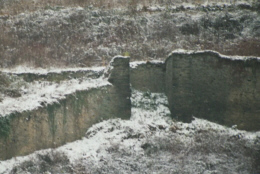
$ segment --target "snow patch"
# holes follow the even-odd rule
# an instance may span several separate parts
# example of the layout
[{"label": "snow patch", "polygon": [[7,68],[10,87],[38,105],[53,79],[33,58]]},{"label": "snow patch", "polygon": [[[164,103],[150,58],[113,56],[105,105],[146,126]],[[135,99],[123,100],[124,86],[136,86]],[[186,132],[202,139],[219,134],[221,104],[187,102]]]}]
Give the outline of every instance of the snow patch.
[{"label": "snow patch", "polygon": [[134,68],[133,69],[138,67],[140,65],[149,63],[156,64],[160,64],[164,63],[164,61],[158,60],[153,60],[149,61],[138,61],[130,62],[130,68]]},{"label": "snow patch", "polygon": [[39,107],[42,107],[42,104],[46,105],[51,104],[57,102],[61,99],[65,99],[67,94],[68,95],[81,90],[87,90],[93,88],[97,88],[111,84],[103,78],[97,79],[86,79],[84,80],[74,79],[57,83],[42,81],[29,83],[27,87],[22,87],[22,96],[17,98],[12,98],[8,97],[4,98],[2,102],[0,102],[0,116],[6,116],[14,112],[20,112],[32,110]]},{"label": "snow patch", "polygon": [[55,73],[70,72],[87,71],[91,71],[100,72],[104,70],[106,68],[104,67],[98,67],[80,68],[66,68],[61,69],[52,67],[48,69],[38,68],[33,68],[25,66],[18,66],[14,68],[10,68],[6,69],[4,68],[0,69],[0,71],[5,73],[20,74],[30,73],[35,74],[39,74],[44,75],[50,73]]},{"label": "snow patch", "polygon": [[173,54],[185,54],[189,55],[191,54],[206,53],[213,53],[218,55],[222,58],[224,58],[234,60],[246,60],[251,59],[253,58],[258,60],[259,61],[260,61],[260,57],[246,56],[229,56],[221,54],[218,52],[211,50],[204,50],[200,51],[194,50],[190,50],[179,49],[172,51],[168,56],[168,57],[172,55]]}]

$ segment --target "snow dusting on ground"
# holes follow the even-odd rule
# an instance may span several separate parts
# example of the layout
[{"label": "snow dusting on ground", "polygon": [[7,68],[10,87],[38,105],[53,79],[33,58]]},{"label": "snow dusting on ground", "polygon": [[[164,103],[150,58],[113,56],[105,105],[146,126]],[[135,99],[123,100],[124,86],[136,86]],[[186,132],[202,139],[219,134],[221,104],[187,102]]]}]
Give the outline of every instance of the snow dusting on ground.
[{"label": "snow dusting on ground", "polygon": [[[22,95],[18,98],[6,97],[0,103],[0,116],[6,116],[14,112],[21,112],[35,109],[39,107],[57,102],[61,99],[65,98],[67,94],[71,94],[77,91],[83,90],[87,90],[93,88],[97,88],[103,86],[110,85],[110,83],[102,78],[94,79],[88,78],[84,79],[73,79],[65,81],[62,81],[58,83],[46,81],[37,81],[30,83],[26,83],[22,85],[20,90]],[[103,67],[101,68],[92,68],[92,70],[100,71],[104,69]],[[18,69],[16,73],[25,73],[25,71],[20,71]],[[39,74],[45,73],[45,71],[38,71]],[[59,70],[55,71],[58,72]],[[37,71],[32,71],[35,72]]]},{"label": "snow dusting on ground", "polygon": [[132,69],[136,68],[140,65],[150,63],[156,64],[160,64],[164,63],[164,61],[158,60],[152,60],[150,61],[138,61],[130,62],[130,66]]},{"label": "snow dusting on ground", "polygon": [[101,122],[92,126],[86,133],[86,136],[79,140],[65,145],[56,149],[50,149],[39,151],[24,157],[18,157],[4,161],[0,161],[0,174],[15,173],[116,173],[203,173],[207,174],[224,173],[255,173],[259,172],[259,165],[258,158],[260,146],[260,132],[247,132],[225,127],[208,121],[196,118],[191,124],[172,121],[170,118],[170,112],[167,106],[167,99],[165,94],[144,92],[133,90],[132,99],[132,116],[130,120],[113,119]]},{"label": "snow dusting on ground", "polygon": [[10,68],[1,68],[0,71],[5,73],[20,74],[32,73],[33,74],[42,74],[42,75],[50,73],[55,73],[70,72],[87,71],[94,71],[99,72],[104,70],[106,68],[104,67],[96,67],[78,68],[67,68],[63,69],[55,68],[55,67],[47,69],[41,68],[33,68],[25,66],[16,66],[18,67]]}]

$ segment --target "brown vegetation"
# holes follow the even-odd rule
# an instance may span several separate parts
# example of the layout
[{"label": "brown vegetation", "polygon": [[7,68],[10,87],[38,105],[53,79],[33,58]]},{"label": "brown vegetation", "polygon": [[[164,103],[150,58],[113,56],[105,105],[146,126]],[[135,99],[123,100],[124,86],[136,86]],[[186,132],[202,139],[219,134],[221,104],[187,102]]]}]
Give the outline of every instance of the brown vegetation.
[{"label": "brown vegetation", "polygon": [[[246,11],[240,19],[234,20],[234,14],[231,14],[227,11],[225,15],[221,15],[222,11],[218,13],[206,11],[212,9],[186,9],[182,6],[174,10],[167,7],[181,2],[181,0],[170,1],[168,0],[147,0],[143,1],[131,0],[126,2],[126,0],[115,0],[111,1],[103,0],[78,0],[74,1],[66,0],[45,1],[41,0],[37,0],[33,1],[23,0],[17,2],[11,1],[0,1],[0,67],[9,67],[24,64],[37,67],[62,66],[83,66],[106,65],[113,56],[127,52],[131,54],[132,60],[164,59],[172,50],[180,48],[185,49],[202,50],[207,49],[216,50],[223,54],[233,55],[256,56],[260,56],[259,47],[260,37],[254,33],[259,33],[258,19],[255,20],[254,12],[251,17]],[[248,23],[253,26],[251,35],[243,36],[241,33]],[[200,20],[191,20],[192,13],[204,13]],[[155,4],[159,4],[165,7],[165,10],[158,9],[153,11],[150,7]],[[185,11],[185,17],[178,16],[180,11]],[[115,7],[124,7],[121,11],[114,10]],[[81,6],[85,8],[66,8],[65,7]],[[20,14],[20,12],[36,11],[35,12]],[[201,3],[201,1],[191,1],[194,3]],[[231,12],[235,10],[231,8]]]},{"label": "brown vegetation", "polygon": [[[36,11],[36,10],[52,8],[56,6],[63,7],[74,7],[78,6],[85,7],[91,6],[101,8],[111,9],[112,8],[124,7],[128,6],[129,9],[135,10],[138,5],[140,5],[144,7],[150,6],[155,4],[166,5],[174,5],[182,3],[191,3],[195,5],[203,4],[204,3],[208,1],[204,0],[144,0],[140,1],[136,0],[33,0],[35,1],[27,0],[21,0],[17,1],[13,0],[9,0],[7,1],[1,1],[0,4],[0,15],[14,15],[27,11]],[[240,2],[241,0],[230,1],[228,0],[211,0],[210,3],[223,2],[230,3],[232,4]],[[246,0],[249,2],[254,2],[254,0]]]}]

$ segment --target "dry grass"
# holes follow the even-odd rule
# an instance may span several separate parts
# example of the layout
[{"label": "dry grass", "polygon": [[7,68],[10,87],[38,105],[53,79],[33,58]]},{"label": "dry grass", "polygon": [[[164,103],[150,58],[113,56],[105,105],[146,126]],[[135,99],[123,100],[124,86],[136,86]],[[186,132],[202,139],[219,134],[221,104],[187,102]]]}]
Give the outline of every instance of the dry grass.
[{"label": "dry grass", "polygon": [[[155,4],[166,5],[172,5],[179,4],[183,2],[187,3],[191,3],[197,5],[205,3],[208,0],[144,0],[140,1],[136,0],[33,0],[35,1],[27,0],[21,0],[17,1],[13,0],[10,0],[6,2],[0,0],[0,15],[14,15],[27,11],[35,11],[40,9],[44,9],[56,6],[70,7],[74,7],[79,6],[84,7],[91,6],[101,8],[111,9],[112,8],[124,7],[128,6],[128,8],[132,9],[140,5],[145,7],[146,6],[150,6]],[[240,0],[235,1],[223,0],[211,0],[211,2],[217,2],[236,3],[240,1]],[[254,2],[254,0],[248,0],[248,2]]]},{"label": "dry grass", "polygon": [[[128,1],[124,0],[78,0],[74,1],[64,0],[35,0],[34,2],[27,0],[21,0],[16,3],[10,0],[4,4],[0,1],[0,12],[6,16],[0,16],[0,67],[10,67],[23,64],[37,67],[64,66],[83,66],[106,65],[113,56],[126,52],[130,53],[132,60],[164,59],[173,50],[178,48],[199,50],[208,49],[215,50],[228,55],[260,56],[259,41],[259,37],[241,39],[240,33],[241,33],[244,23],[239,21],[232,21],[234,16],[230,15],[225,16],[221,15],[207,14],[211,17],[205,17],[199,21],[193,21],[189,20],[189,12],[184,22],[176,18],[175,12],[168,9],[164,11],[153,11],[148,8],[151,4],[161,4],[167,6],[182,1],[156,0],[148,0],[142,1],[132,0]],[[71,11],[69,16],[64,13],[67,6],[81,6],[86,8],[82,11],[76,9]],[[51,9],[46,11],[41,10],[30,14],[15,16],[7,16],[26,11],[34,11],[40,9]],[[118,12],[110,8],[119,7],[125,7],[125,12]],[[46,15],[50,17],[43,20],[44,13],[54,13],[54,15]],[[226,37],[230,32],[233,38],[226,40]],[[156,17],[154,18],[149,17],[149,12]],[[254,34],[260,30],[256,26]],[[57,15],[55,21],[51,18]],[[224,20],[228,22],[222,25]],[[139,8],[140,4],[144,7]]]},{"label": "dry grass", "polygon": [[111,0],[38,0],[34,1],[26,0],[21,0],[17,2],[17,1],[11,2],[13,1],[6,2],[4,5],[4,2],[0,2],[0,15],[14,15],[27,11],[31,11],[29,12],[35,11],[40,9],[44,9],[51,8],[56,6],[69,7],[74,7],[79,6],[83,7],[90,6],[101,8],[106,8],[108,9],[117,7],[124,6],[127,4],[131,5],[132,1],[136,1],[134,0],[130,1],[126,0],[116,1],[118,0],[109,1]]},{"label": "dry grass", "polygon": [[234,55],[251,56],[256,56],[260,57],[260,38],[252,38],[250,39],[244,39],[233,45],[231,45],[225,53],[227,54]]}]

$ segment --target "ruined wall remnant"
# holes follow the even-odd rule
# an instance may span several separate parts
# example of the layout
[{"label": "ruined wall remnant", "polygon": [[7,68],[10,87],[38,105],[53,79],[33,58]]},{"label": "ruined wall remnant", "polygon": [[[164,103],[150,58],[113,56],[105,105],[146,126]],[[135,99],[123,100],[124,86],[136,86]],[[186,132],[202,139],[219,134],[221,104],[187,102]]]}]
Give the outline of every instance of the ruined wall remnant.
[{"label": "ruined wall remnant", "polygon": [[77,91],[73,94],[67,95],[65,99],[60,100],[59,103],[49,104],[35,110],[25,111],[21,113],[14,113],[0,117],[0,160],[4,160],[16,156],[29,154],[37,150],[48,148],[57,147],[66,143],[79,139],[84,135],[88,128],[99,121],[111,118],[116,118],[129,119],[131,112],[129,77],[129,58],[115,57],[111,63],[112,67],[109,76],[109,80],[113,85],[107,85],[83,91]]},{"label": "ruined wall remnant", "polygon": [[237,125],[239,129],[252,130],[260,130],[260,62],[258,58],[239,59],[225,58],[214,52],[207,51],[205,52],[183,53],[174,53],[170,55],[166,61],[166,93],[168,97],[171,112],[174,117],[186,122],[190,122],[193,116],[204,118],[222,124],[230,126],[233,125]]},{"label": "ruined wall remnant", "polygon": [[19,113],[14,113],[8,116],[5,116],[9,123],[9,132],[0,138],[0,158],[1,160],[10,158],[15,156],[24,155],[45,148],[57,147],[61,145],[78,139],[82,137],[90,126],[105,117],[110,117],[112,113],[104,115],[103,110],[109,111],[109,104],[111,96],[107,94],[111,89],[111,86],[105,86],[99,89],[94,89],[87,91],[79,91],[54,104],[47,105],[46,107],[40,108],[30,111]]},{"label": "ruined wall remnant", "polygon": [[165,92],[168,98],[170,111],[173,117],[186,122],[190,122],[193,116],[202,118],[229,126],[236,125],[238,129],[253,130],[260,130],[260,58],[239,58],[225,57],[215,52],[209,51],[203,52],[173,52],[167,59],[165,63],[155,63],[149,62],[138,64],[130,70],[129,63],[129,57],[122,57],[118,56],[113,59],[108,70],[105,71],[104,75],[111,84],[83,91],[78,91],[72,94],[68,95],[58,103],[45,105],[42,107],[20,113],[14,113],[0,117],[0,160],[6,159],[20,155],[25,155],[44,148],[56,147],[81,138],[85,133],[89,127],[100,120],[118,117],[125,119],[129,119],[131,114],[131,105],[130,98],[131,94],[130,81],[133,88],[144,91],[159,92]]},{"label": "ruined wall remnant", "polygon": [[131,95],[130,84],[130,78],[129,57],[115,56],[110,63],[109,74],[108,81],[113,84],[114,87],[113,90],[112,94],[114,94],[113,100],[114,104],[113,108],[117,109],[117,113],[121,115],[119,116],[125,118],[130,118],[131,114],[131,103],[130,99]]},{"label": "ruined wall remnant", "polygon": [[137,64],[132,64],[130,72],[130,82],[133,88],[134,88],[141,91],[160,92],[161,93],[165,92],[165,63],[163,62],[149,62],[148,60],[148,62]]},{"label": "ruined wall remnant", "polygon": [[228,126],[237,125],[237,128],[247,130],[260,130],[260,58],[234,57],[227,57],[212,51],[188,52],[175,52],[168,57],[164,63],[155,63],[149,62],[137,63],[135,62],[131,64],[130,77],[130,81],[133,88],[143,91],[160,92],[165,92],[168,98],[170,110],[173,118],[186,122],[190,122],[193,116],[202,118]]}]

